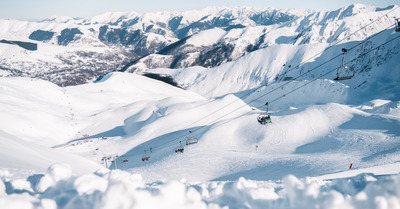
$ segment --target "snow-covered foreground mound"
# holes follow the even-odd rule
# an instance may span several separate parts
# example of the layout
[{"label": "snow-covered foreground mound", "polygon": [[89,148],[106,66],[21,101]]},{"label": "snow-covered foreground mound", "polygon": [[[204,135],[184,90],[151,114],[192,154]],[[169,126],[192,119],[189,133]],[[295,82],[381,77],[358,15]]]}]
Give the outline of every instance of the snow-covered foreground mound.
[{"label": "snow-covered foreground mound", "polygon": [[362,174],[348,179],[323,180],[316,178],[299,179],[292,175],[288,175],[280,182],[247,180],[243,177],[233,181],[220,181],[204,183],[192,183],[183,179],[179,181],[157,182],[150,184],[143,183],[141,175],[133,174],[118,170],[109,171],[105,169],[89,174],[78,176],[71,176],[71,171],[67,165],[57,164],[50,167],[45,174],[36,174],[25,178],[0,180],[0,204],[3,209],[29,208],[52,209],[56,208],[71,209],[99,208],[110,209],[116,208],[120,209],[137,208],[195,208],[203,209],[208,208],[212,209],[223,208],[293,208],[300,209],[321,208],[360,208],[364,209],[375,208],[388,208],[395,209],[400,208],[400,175],[376,176],[369,174]]}]

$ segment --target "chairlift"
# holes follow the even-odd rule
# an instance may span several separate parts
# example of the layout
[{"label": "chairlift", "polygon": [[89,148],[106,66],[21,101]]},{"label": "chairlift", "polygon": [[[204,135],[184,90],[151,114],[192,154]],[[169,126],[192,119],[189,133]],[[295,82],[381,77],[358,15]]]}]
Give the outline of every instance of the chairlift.
[{"label": "chairlift", "polygon": [[183,153],[184,151],[184,146],[183,148],[182,144],[180,140],[180,147],[179,145],[176,149],[175,147],[175,153]]},{"label": "chairlift", "polygon": [[150,155],[146,153],[146,150],[144,150],[144,155],[142,157],[142,161],[144,162],[149,160],[150,156]]},{"label": "chairlift", "polygon": [[342,58],[342,66],[338,68],[337,72],[337,76],[334,80],[340,81],[341,80],[347,80],[353,78],[355,75],[355,71],[353,67],[352,66],[348,66],[344,65],[344,63],[345,55],[348,50],[344,48],[342,48],[343,57]]},{"label": "chairlift", "polygon": [[[195,137],[187,136],[186,139],[187,137],[186,141],[186,145],[190,145],[198,143],[198,139]],[[192,131],[189,131],[189,135],[191,132]]]},{"label": "chairlift", "polygon": [[187,137],[186,144],[186,145],[190,145],[198,143],[198,139],[194,137]]},{"label": "chairlift", "polygon": [[396,32],[400,32],[400,25],[399,18],[395,18],[395,30]]},{"label": "chairlift", "polygon": [[269,113],[262,113],[264,114],[260,114],[257,118],[258,122],[262,125],[265,125],[269,123],[272,123],[272,121]]},{"label": "chairlift", "polygon": [[268,112],[268,108],[269,104],[268,101],[265,105],[267,106],[267,111],[265,113],[261,114],[257,117],[257,121],[262,125],[266,125],[268,123],[272,123],[272,121],[269,113]]}]

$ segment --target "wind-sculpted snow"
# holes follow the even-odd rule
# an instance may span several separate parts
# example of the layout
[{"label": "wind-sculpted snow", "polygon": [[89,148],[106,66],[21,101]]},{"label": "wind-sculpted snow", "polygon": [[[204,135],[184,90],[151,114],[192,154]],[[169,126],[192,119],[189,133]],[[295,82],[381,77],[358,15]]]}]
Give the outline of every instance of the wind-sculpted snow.
[{"label": "wind-sculpted snow", "polygon": [[375,176],[371,174],[363,174],[350,178],[331,180],[324,180],[316,178],[309,178],[299,179],[292,175],[288,175],[280,181],[257,181],[247,180],[242,177],[233,181],[218,181],[197,183],[189,182],[184,179],[179,181],[155,182],[144,182],[140,174],[132,174],[117,170],[112,171],[100,170],[94,173],[77,176],[72,176],[68,165],[62,164],[51,165],[46,173],[40,173],[24,178],[3,177],[0,181],[0,203],[4,209],[34,208],[43,209],[67,209],[78,208],[85,209],[98,208],[117,209],[144,208],[194,208],[198,209],[239,208],[304,209],[317,208],[321,209],[336,208],[350,208],[359,209],[388,208],[395,209],[400,208],[400,175]]}]

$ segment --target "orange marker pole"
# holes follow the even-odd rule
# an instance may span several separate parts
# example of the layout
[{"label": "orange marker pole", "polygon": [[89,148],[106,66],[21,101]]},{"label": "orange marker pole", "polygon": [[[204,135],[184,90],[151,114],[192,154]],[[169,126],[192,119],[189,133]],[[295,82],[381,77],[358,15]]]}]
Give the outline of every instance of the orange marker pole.
[{"label": "orange marker pole", "polygon": [[349,169],[352,169],[353,164],[351,162]]}]

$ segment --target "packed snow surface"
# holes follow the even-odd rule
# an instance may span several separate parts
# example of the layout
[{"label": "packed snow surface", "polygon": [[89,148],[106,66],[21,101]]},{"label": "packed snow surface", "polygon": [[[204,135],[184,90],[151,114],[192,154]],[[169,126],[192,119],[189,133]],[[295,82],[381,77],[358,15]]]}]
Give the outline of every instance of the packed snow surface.
[{"label": "packed snow surface", "polygon": [[[270,97],[280,96],[286,89],[294,89],[309,81],[290,82],[283,89],[279,88],[280,83],[262,87],[248,94],[244,100],[231,94],[222,97],[207,99],[195,93],[138,75],[126,73],[113,73],[105,76],[99,82],[71,87],[59,87],[45,81],[22,78],[1,78],[1,91],[2,117],[8,119],[2,122],[0,154],[1,158],[0,203],[5,208],[227,208],[362,208],[399,208],[399,166],[400,154],[398,150],[400,134],[398,108],[398,101],[390,101],[387,96],[357,105],[346,105],[353,90],[345,84],[325,79],[316,81],[294,94],[289,94],[270,107],[273,123],[261,126],[256,119],[265,109],[263,94],[277,88]],[[114,154],[121,156],[114,160],[109,158],[107,166],[115,170],[101,169],[102,157]],[[186,146],[186,136],[198,138],[198,143]],[[175,153],[175,149],[181,145],[185,148],[183,153]],[[150,157],[148,161],[141,161],[145,152]]]}]

